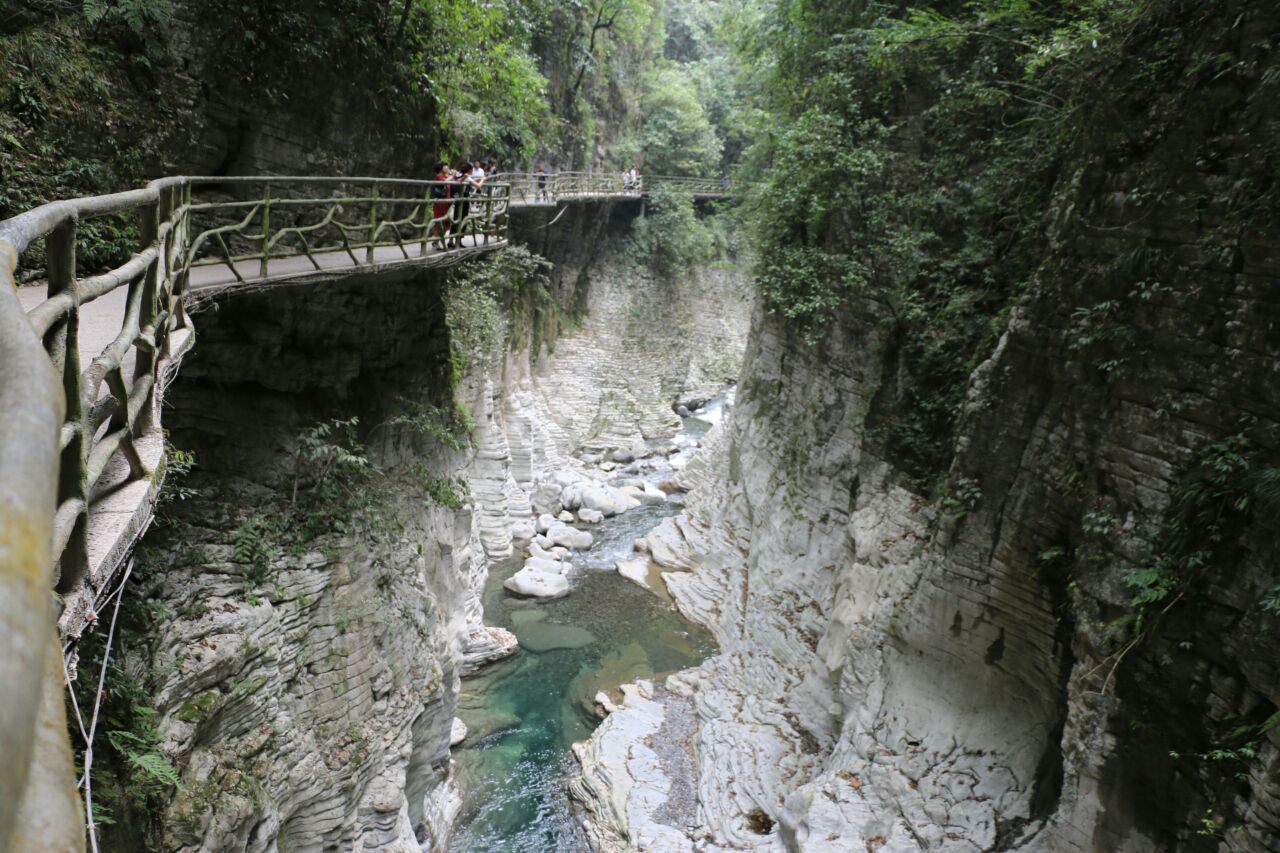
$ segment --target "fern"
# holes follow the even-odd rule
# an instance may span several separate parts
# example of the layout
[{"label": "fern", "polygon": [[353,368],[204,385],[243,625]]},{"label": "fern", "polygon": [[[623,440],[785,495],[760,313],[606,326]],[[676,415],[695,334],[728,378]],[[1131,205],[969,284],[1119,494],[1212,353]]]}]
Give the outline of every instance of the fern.
[{"label": "fern", "polygon": [[177,771],[164,757],[155,752],[143,753],[127,751],[126,756],[131,764],[143,775],[146,781],[166,786],[176,786],[180,784]]},{"label": "fern", "polygon": [[135,33],[141,34],[150,26],[162,26],[168,22],[172,14],[171,0],[84,0],[83,13],[87,22],[93,25],[118,21],[124,23]]}]

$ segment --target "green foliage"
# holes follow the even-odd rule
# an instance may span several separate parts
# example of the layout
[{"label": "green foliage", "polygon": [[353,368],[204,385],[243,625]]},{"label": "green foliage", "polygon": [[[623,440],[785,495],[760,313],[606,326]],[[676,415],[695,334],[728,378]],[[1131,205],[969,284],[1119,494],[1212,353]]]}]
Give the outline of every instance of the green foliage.
[{"label": "green foliage", "polygon": [[560,306],[550,293],[548,273],[552,266],[550,262],[520,246],[512,246],[504,251],[452,269],[445,293],[446,322],[450,331],[450,352],[454,384],[460,381],[467,368],[474,364],[484,371],[494,370],[499,365],[508,345],[518,348],[537,343],[529,339],[540,325],[550,325],[559,319]]},{"label": "green foliage", "polygon": [[115,22],[125,23],[135,34],[141,34],[149,28],[162,26],[167,24],[172,14],[171,0],[84,0],[83,9],[86,20],[91,24],[107,24]]},{"label": "green foliage", "polygon": [[[1237,562],[1240,535],[1251,523],[1273,527],[1275,467],[1263,464],[1263,449],[1251,435],[1256,425],[1248,418],[1238,432],[1203,448],[1178,485],[1172,490],[1170,504],[1159,523],[1146,530],[1139,529],[1132,537],[1142,556],[1119,566],[1119,578],[1129,592],[1130,614],[1121,621],[1132,625],[1135,634],[1141,635],[1153,620],[1182,598],[1195,582]],[[1081,528],[1086,537],[1083,557],[1101,565],[1111,552],[1110,540],[1122,533],[1121,520],[1105,508],[1097,508],[1083,514]],[[1260,605],[1265,610],[1271,610],[1264,590]]]},{"label": "green foliage", "polygon": [[696,213],[692,194],[668,187],[662,187],[651,193],[645,217],[637,221],[629,238],[628,253],[635,262],[667,277],[677,276],[711,259],[715,249],[715,243],[712,233]]},{"label": "green foliage", "polygon": [[407,43],[405,81],[411,92],[429,97],[436,104],[447,155],[464,156],[482,149],[503,151],[508,157],[532,157],[553,126],[547,95],[547,80],[540,74],[520,17],[527,13],[526,3],[516,2],[475,3],[471,0],[408,0],[401,35]]},{"label": "green foliage", "polygon": [[401,411],[387,421],[387,425],[406,430],[414,434],[424,437],[441,446],[454,450],[462,450],[466,445],[468,425],[457,409],[446,410],[431,403],[403,398],[398,401]]},{"label": "green foliage", "polygon": [[301,431],[295,441],[295,465],[293,492],[295,504],[300,487],[304,485],[314,493],[326,493],[336,489],[349,489],[371,471],[371,466],[358,435],[358,417],[336,419],[318,423]]},{"label": "green foliage", "polygon": [[678,66],[666,66],[651,72],[644,81],[644,93],[641,100],[642,125],[639,141],[645,171],[652,174],[683,176],[711,176],[717,172],[720,165],[722,146],[705,111],[692,78]]},{"label": "green foliage", "polygon": [[164,482],[157,498],[156,515],[161,524],[167,522],[166,506],[176,502],[184,502],[197,497],[202,493],[199,489],[187,485],[187,481],[196,464],[195,454],[182,450],[169,443],[166,436],[165,451],[166,458],[164,473]]},{"label": "green foliage", "polygon": [[272,563],[280,556],[281,550],[277,540],[278,527],[276,523],[264,516],[257,515],[239,525],[232,535],[233,555],[234,561],[243,567],[242,572],[246,585],[251,588],[263,585],[270,577]]},{"label": "green foliage", "polygon": [[[78,766],[83,769],[84,756],[83,743],[75,715],[78,705],[87,731],[96,704],[101,701],[93,747],[92,780],[94,821],[98,826],[101,849],[143,849],[158,849],[160,813],[180,783],[178,771],[164,753],[163,739],[157,725],[158,712],[152,707],[152,694],[158,674],[145,666],[143,655],[130,645],[131,638],[145,636],[159,621],[171,617],[163,606],[139,596],[124,596],[114,644],[107,656],[105,627],[85,634],[79,641],[80,669],[72,685],[77,705],[68,704],[70,732]],[[98,694],[98,679],[104,659],[108,661],[104,691]]]},{"label": "green foliage", "polygon": [[423,463],[416,463],[414,471],[427,497],[436,504],[451,509],[461,509],[465,504],[465,496],[467,489],[467,483],[463,478],[445,477],[434,475]]},{"label": "green foliage", "polygon": [[966,477],[959,477],[950,486],[944,495],[942,503],[943,507],[951,512],[957,520],[962,519],[975,508],[982,496],[982,490],[979,481]]},{"label": "green foliage", "polygon": [[[1210,56],[1189,67],[1183,41],[1190,30],[1168,1],[1093,0],[1065,5],[987,0],[953,4],[830,3],[823,0],[773,0],[751,4],[735,26],[751,109],[744,110],[755,137],[742,172],[759,181],[750,208],[759,254],[757,279],[764,307],[816,347],[841,317],[878,318],[886,334],[887,382],[868,424],[893,461],[924,489],[934,485],[950,465],[955,428],[971,371],[991,350],[1003,317],[1015,300],[1057,279],[1044,260],[1053,256],[1046,211],[1069,210],[1086,176],[1074,175],[1083,150],[1149,150],[1156,133],[1147,123],[1126,121],[1116,112],[1156,114],[1155,103],[1177,102],[1192,87],[1234,68]],[[1113,265],[1095,271],[1097,289],[1072,316],[1065,336],[1069,351],[1108,375],[1126,366],[1137,315],[1169,291],[1158,275],[1159,252],[1116,233]],[[1274,160],[1256,156],[1235,165],[1253,176],[1251,198],[1268,206],[1276,188]],[[1214,23],[1206,6],[1198,24]],[[1175,131],[1162,116],[1161,131]]]}]

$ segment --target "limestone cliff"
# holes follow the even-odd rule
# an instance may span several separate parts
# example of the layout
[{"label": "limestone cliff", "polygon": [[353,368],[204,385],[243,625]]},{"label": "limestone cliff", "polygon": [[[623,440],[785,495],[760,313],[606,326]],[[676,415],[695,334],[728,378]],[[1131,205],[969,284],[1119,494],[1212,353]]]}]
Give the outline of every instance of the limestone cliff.
[{"label": "limestone cliff", "polygon": [[[642,686],[579,752],[585,766],[577,790],[599,849],[848,851],[852,850],[1259,851],[1280,849],[1280,656],[1274,515],[1280,395],[1274,236],[1244,226],[1231,205],[1249,178],[1219,167],[1269,128],[1258,76],[1214,91],[1212,107],[1184,114],[1176,133],[1143,148],[1085,150],[1063,175],[1046,220],[1050,258],[1002,322],[998,342],[971,377],[942,494],[926,494],[891,461],[880,428],[896,415],[897,342],[882,301],[852,298],[820,346],[805,343],[795,329],[773,315],[756,318],[733,417],[707,460],[686,473],[694,488],[686,513],[650,534],[648,545],[682,611],[713,628],[723,653],[655,690]],[[680,779],[654,746],[663,721],[688,706],[696,710],[697,816],[675,816],[666,805]]]},{"label": "limestone cliff", "polygon": [[[483,626],[480,599],[490,559],[508,555],[532,535],[532,510],[546,506],[545,484],[574,475],[575,454],[631,446],[672,427],[672,404],[735,375],[744,345],[748,308],[742,276],[708,268],[679,283],[637,273],[623,250],[638,204],[523,212],[515,230],[553,262],[538,310],[525,314],[525,293],[512,304],[504,357],[488,368],[477,359],[458,377],[448,332],[449,272],[404,274],[219,295],[196,313],[201,345],[171,390],[165,423],[176,446],[195,453],[196,466],[141,547],[133,581],[147,616],[145,630],[126,636],[122,664],[144,688],[162,754],[177,769],[182,785],[171,798],[151,793],[155,813],[144,827],[137,815],[107,833],[122,848],[146,843],[162,850],[440,850],[458,800],[448,778],[450,734],[460,676],[515,649],[511,634]],[[354,417],[369,469],[328,501],[290,494],[306,429]],[[454,405],[469,413],[470,425],[450,421]],[[438,430],[464,428],[455,447]]]}]

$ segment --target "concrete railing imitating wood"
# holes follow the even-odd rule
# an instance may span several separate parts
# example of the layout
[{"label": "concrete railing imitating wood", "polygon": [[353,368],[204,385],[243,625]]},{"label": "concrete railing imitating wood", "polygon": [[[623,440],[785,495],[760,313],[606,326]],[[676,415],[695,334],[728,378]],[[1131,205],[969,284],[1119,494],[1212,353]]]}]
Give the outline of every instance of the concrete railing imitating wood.
[{"label": "concrete railing imitating wood", "polygon": [[[49,203],[0,223],[0,853],[16,849],[81,849],[84,836],[62,712],[62,656],[92,621],[116,574],[149,520],[165,462],[156,401],[195,337],[183,305],[194,290],[358,273],[408,263],[435,267],[506,246],[511,205],[548,204],[612,196],[637,198],[663,184],[706,198],[728,194],[724,180],[645,178],[640,186],[624,185],[622,175],[501,174],[476,194],[440,199],[439,182],[401,179],[313,177],[171,177],[130,192]],[[82,221],[122,215],[136,218],[138,245],[131,259],[108,271],[81,277],[76,261]],[[46,297],[25,309],[14,278],[23,253],[43,241]],[[101,336],[104,316],[108,325],[101,349],[92,349],[88,366],[80,363],[86,322]],[[97,516],[110,516],[117,529],[105,542],[94,534]]]}]

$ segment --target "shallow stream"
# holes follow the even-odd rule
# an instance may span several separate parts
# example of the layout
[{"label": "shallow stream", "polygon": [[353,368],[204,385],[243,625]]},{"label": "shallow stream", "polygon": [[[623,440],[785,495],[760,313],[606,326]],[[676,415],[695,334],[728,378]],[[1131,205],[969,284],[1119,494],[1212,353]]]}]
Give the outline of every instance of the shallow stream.
[{"label": "shallow stream", "polygon": [[[569,747],[587,737],[599,722],[592,710],[597,691],[616,692],[617,685],[694,666],[716,651],[708,632],[686,621],[666,602],[613,572],[614,560],[633,554],[633,542],[680,508],[675,502],[635,509],[590,528],[596,541],[591,549],[577,556],[569,597],[544,603],[507,594],[501,584],[521,567],[516,558],[493,566],[485,593],[485,623],[511,629],[521,641],[521,653],[463,682],[458,714],[470,729],[466,740],[453,751],[464,807],[456,823],[450,848],[453,853],[574,853],[588,850],[567,799],[567,780],[576,764]],[[700,435],[706,428],[693,418],[686,419],[686,434]]]},{"label": "shallow stream", "polygon": [[[587,849],[569,807],[565,782],[575,763],[569,746],[587,737],[598,722],[591,710],[595,693],[640,678],[696,665],[715,651],[707,632],[685,620],[668,604],[611,571],[580,566],[569,597],[544,603],[518,598],[502,590],[502,582],[520,567],[516,560],[494,566],[486,593],[486,623],[511,629],[521,641],[521,653],[463,682],[459,714],[470,730],[466,741],[453,751],[464,804],[450,847],[457,853],[566,853]],[[585,555],[590,563],[608,563],[631,552],[632,542],[679,508],[673,504],[638,508],[594,528],[598,543]]]}]

